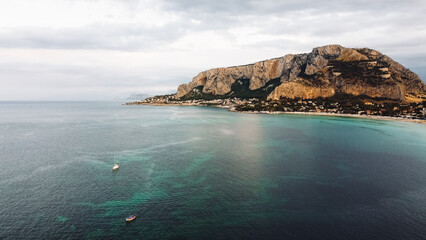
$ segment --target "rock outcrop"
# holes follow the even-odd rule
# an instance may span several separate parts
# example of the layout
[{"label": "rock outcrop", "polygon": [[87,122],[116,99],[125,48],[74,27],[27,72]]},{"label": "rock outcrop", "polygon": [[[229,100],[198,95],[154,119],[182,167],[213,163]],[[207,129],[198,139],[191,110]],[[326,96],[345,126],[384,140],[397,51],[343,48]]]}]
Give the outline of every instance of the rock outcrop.
[{"label": "rock outcrop", "polygon": [[281,96],[285,96],[285,97],[294,99],[295,98],[312,99],[320,97],[332,97],[335,93],[334,89],[330,87],[319,87],[307,86],[297,82],[286,82],[277,87],[268,97],[269,99],[274,100],[279,100]]},{"label": "rock outcrop", "polygon": [[339,45],[330,45],[314,48],[312,52],[307,54],[291,54],[278,58],[263,61],[248,65],[213,69],[202,72],[192,79],[191,83],[179,85],[177,93],[177,98],[183,97],[197,87],[205,94],[220,95],[230,94],[233,84],[238,80],[249,80],[248,89],[253,90],[264,88],[271,80],[279,79],[281,84],[268,93],[267,100],[278,100],[283,97],[288,98],[298,98],[309,99],[321,97],[330,97],[336,94],[364,95],[373,98],[383,98],[397,100],[421,101],[426,99],[426,86],[418,76],[390,58],[373,49],[363,48],[345,48]]}]

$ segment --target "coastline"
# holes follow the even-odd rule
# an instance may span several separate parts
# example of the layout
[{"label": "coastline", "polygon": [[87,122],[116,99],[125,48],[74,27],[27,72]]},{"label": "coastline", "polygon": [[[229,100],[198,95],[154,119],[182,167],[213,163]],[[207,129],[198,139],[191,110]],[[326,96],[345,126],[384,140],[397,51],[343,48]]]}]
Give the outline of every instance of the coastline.
[{"label": "coastline", "polygon": [[198,106],[198,105],[182,103],[183,104],[169,103],[136,103],[138,104],[132,103],[125,103],[121,105],[142,105],[159,106]]},{"label": "coastline", "polygon": [[378,120],[399,121],[415,123],[426,124],[426,120],[418,119],[413,119],[394,117],[387,116],[365,115],[352,114],[332,113],[326,113],[320,112],[322,113],[314,112],[266,112],[260,111],[262,112],[248,111],[232,111],[235,112],[250,114],[272,114],[270,115],[278,114],[297,115],[301,115],[322,116],[338,117],[355,118],[367,119]]},{"label": "coastline", "polygon": [[407,122],[423,124],[426,124],[426,120],[418,119],[414,119],[395,117],[385,116],[369,115],[347,114],[338,113],[316,112],[288,112],[276,111],[272,112],[264,111],[241,111],[233,110],[228,106],[213,105],[201,104],[181,103],[177,104],[173,103],[147,103],[129,104],[127,103],[123,105],[139,105],[162,106],[208,106],[221,108],[226,109],[231,112],[243,113],[250,114],[268,114],[273,115],[277,114],[300,115],[323,116],[337,117],[358,118],[366,119],[381,120],[386,120]]}]

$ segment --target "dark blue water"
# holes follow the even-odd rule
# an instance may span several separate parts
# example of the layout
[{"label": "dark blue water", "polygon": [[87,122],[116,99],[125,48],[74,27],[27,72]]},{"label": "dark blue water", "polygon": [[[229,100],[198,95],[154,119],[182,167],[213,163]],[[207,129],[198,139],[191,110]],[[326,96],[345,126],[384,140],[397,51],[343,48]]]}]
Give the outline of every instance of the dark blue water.
[{"label": "dark blue water", "polygon": [[[122,106],[118,103],[0,103],[0,239],[426,239],[426,125],[412,123],[329,117],[241,114],[213,108],[187,107]],[[137,215],[136,221],[125,223],[125,217],[131,214]],[[120,170],[112,172],[113,162],[120,162]]]}]

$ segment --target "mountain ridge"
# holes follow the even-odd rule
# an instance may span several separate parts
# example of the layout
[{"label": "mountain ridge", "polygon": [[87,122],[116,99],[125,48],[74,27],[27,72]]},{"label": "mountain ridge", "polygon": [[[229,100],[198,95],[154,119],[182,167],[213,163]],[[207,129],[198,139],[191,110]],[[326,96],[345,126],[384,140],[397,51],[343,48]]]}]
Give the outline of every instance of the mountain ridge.
[{"label": "mountain ridge", "polygon": [[271,100],[278,100],[282,98],[293,98],[312,99],[320,97],[324,98],[331,97],[337,94],[348,94],[356,96],[362,95],[374,98],[381,98],[411,102],[420,102],[426,100],[426,87],[418,75],[403,66],[389,57],[373,49],[365,48],[346,48],[339,45],[328,45],[315,48],[309,53],[292,54],[244,65],[220,68],[215,68],[201,72],[188,83],[178,86],[176,97],[179,99],[192,94],[196,91],[205,95],[220,96],[226,96],[231,97],[233,89],[237,81],[248,81],[248,90],[254,91],[266,87],[271,80],[279,79],[280,84],[267,94],[266,99]]}]

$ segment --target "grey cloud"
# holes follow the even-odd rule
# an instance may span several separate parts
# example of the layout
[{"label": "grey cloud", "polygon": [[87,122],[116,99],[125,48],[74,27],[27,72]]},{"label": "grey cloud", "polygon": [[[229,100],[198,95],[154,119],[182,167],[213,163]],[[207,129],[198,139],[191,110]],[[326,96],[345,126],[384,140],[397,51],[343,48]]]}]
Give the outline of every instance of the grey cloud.
[{"label": "grey cloud", "polygon": [[[60,28],[62,29],[24,27],[12,29],[4,29],[0,33],[0,47],[7,48],[36,48],[59,49],[110,49],[128,51],[147,51],[160,50],[190,33],[213,31],[232,41],[237,37],[228,31],[233,28],[248,27],[256,28],[259,34],[277,35],[288,34],[295,36],[302,35],[314,38],[319,37],[341,36],[345,33],[359,31],[372,28],[389,32],[397,32],[404,28],[409,28],[414,30],[425,30],[426,18],[423,13],[426,8],[426,3],[419,1],[371,1],[367,0],[347,1],[334,0],[328,1],[298,0],[282,1],[238,0],[234,1],[220,0],[213,1],[203,0],[182,0],[178,1],[162,0],[155,8],[167,12],[179,14],[180,18],[161,27],[150,28],[141,26],[136,23],[108,24],[97,23],[78,28]],[[142,6],[138,0],[126,1],[111,0],[136,14]],[[190,21],[197,20],[199,24]]]},{"label": "grey cloud", "polygon": [[413,5],[421,5],[422,1],[414,0],[408,1],[390,0],[386,1],[382,0],[377,1],[365,0],[343,1],[339,0],[317,1],[313,0],[282,0],[274,1],[252,0],[233,0],[235,1],[221,0],[212,1],[206,0],[182,0],[178,1],[170,0],[164,0],[163,3],[164,7],[168,10],[187,12],[198,15],[206,15],[211,14],[226,13],[229,15],[257,15],[261,16],[267,14],[269,15],[297,11],[315,10],[318,12],[323,12],[356,11],[373,10],[379,13],[384,11],[393,10],[400,10],[406,8],[412,8]]},{"label": "grey cloud", "polygon": [[[413,0],[409,1],[398,1],[394,0],[386,1],[372,1],[368,0],[346,1],[337,0],[325,1],[302,0],[270,1],[253,0],[249,1],[242,0],[234,1],[221,0],[209,1],[184,0],[180,1],[164,0],[163,5],[166,10],[180,12],[188,18],[198,19],[201,23],[197,29],[227,30],[231,27],[248,26],[255,26],[260,28],[261,33],[274,34],[293,33],[308,33],[315,36],[319,36],[331,33],[336,34],[363,29],[367,29],[372,26],[392,27],[395,32],[395,27],[423,26],[426,19],[423,13],[426,9],[426,2]],[[286,20],[279,23],[277,19]]]},{"label": "grey cloud", "polygon": [[7,31],[0,32],[0,47],[7,48],[30,48],[53,49],[99,49],[134,50],[152,49],[161,45],[161,44],[176,40],[180,35],[185,24],[180,25],[170,25],[160,28],[146,28],[131,24],[111,24],[107,25],[101,24],[94,24],[79,28],[62,28],[58,29],[52,28],[45,28],[23,27]]}]

